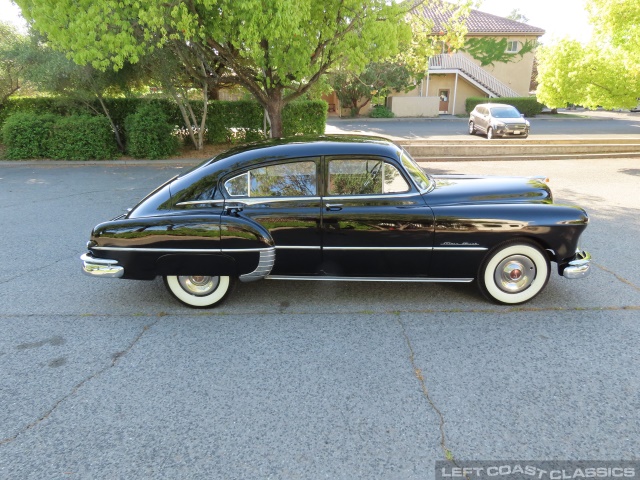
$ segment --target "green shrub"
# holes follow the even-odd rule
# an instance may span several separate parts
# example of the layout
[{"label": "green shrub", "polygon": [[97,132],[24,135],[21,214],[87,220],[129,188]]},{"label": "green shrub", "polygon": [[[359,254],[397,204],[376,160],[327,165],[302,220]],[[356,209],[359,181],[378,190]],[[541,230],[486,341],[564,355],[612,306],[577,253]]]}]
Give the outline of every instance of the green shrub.
[{"label": "green shrub", "polygon": [[52,128],[48,148],[50,157],[54,159],[69,160],[112,159],[119,155],[110,122],[105,116],[73,115],[66,117],[59,117]]},{"label": "green shrub", "polygon": [[544,105],[538,102],[535,96],[529,97],[503,97],[497,98],[475,97],[471,97],[467,98],[465,104],[466,112],[469,113],[474,109],[476,105],[484,103],[493,103],[508,104],[515,107],[523,114],[527,117],[533,117],[541,113]]},{"label": "green shrub", "polygon": [[262,107],[255,101],[211,101],[209,107],[206,123],[207,129],[207,139],[209,143],[227,143],[235,141],[251,141],[265,138],[262,133],[264,117],[264,112]]},{"label": "green shrub", "polygon": [[389,109],[383,106],[374,106],[370,113],[370,117],[373,118],[392,118],[394,117],[394,113]]},{"label": "green shrub", "polygon": [[58,117],[52,114],[47,114],[41,115],[29,113],[16,113],[7,118],[2,129],[3,142],[6,147],[6,157],[10,159],[21,159],[44,158],[49,156],[49,142],[52,126]]},{"label": "green shrub", "polygon": [[282,116],[283,128],[283,136],[289,136],[301,134],[310,135],[320,135],[324,134],[325,129],[328,105],[324,100],[317,101],[298,101],[289,103],[284,107]]},{"label": "green shrub", "polygon": [[178,138],[173,134],[174,126],[161,106],[155,103],[147,103],[139,106],[135,114],[128,116],[125,120],[125,128],[127,143],[127,150],[133,157],[155,159],[168,157],[176,153],[178,148]]}]

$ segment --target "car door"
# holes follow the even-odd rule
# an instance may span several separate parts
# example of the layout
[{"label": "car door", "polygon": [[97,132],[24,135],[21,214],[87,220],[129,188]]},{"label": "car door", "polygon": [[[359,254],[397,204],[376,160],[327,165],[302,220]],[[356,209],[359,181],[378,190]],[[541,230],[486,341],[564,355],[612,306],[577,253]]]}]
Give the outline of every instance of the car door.
[{"label": "car door", "polygon": [[271,275],[297,275],[314,274],[319,270],[321,259],[321,198],[318,192],[318,174],[320,167],[320,157],[289,160],[255,167],[239,173],[232,174],[224,183],[226,200],[225,205],[233,205],[233,201],[237,199],[240,210],[238,215],[259,223],[268,230],[274,240],[276,251],[275,263]]},{"label": "car door", "polygon": [[486,133],[487,127],[487,109],[483,107],[477,107],[476,125],[481,132]]},{"label": "car door", "polygon": [[409,276],[427,276],[433,237],[433,217],[432,213],[400,164],[391,159],[372,156],[328,156],[323,158],[324,194],[322,200],[322,267],[325,274],[335,276],[397,277]]}]

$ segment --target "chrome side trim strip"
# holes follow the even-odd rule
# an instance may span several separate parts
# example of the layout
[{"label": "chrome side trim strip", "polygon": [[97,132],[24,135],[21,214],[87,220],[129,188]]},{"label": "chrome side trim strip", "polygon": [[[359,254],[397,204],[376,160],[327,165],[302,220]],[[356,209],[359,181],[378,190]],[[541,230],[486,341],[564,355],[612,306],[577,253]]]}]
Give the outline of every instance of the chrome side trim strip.
[{"label": "chrome side trim strip", "polygon": [[138,247],[140,248],[132,247],[99,247],[97,246],[92,248],[94,250],[112,251],[135,252],[153,252],[182,253],[186,252],[193,253],[219,253],[222,251],[220,248],[216,249],[191,249],[169,248],[158,248]]},{"label": "chrome side trim strip", "polygon": [[132,247],[92,247],[96,250],[138,252],[155,252],[178,253],[222,253],[233,252],[231,253],[240,252],[240,253],[247,252],[257,252],[270,251],[274,247],[260,248],[234,249],[207,249],[163,248],[150,248],[142,247],[138,248]]},{"label": "chrome side trim strip", "polygon": [[246,274],[240,275],[239,280],[242,282],[253,282],[265,278],[271,271],[275,262],[276,254],[275,248],[268,249],[265,249],[260,252],[260,257],[258,265],[254,271]]},{"label": "chrome side trim strip", "polygon": [[489,249],[486,247],[464,247],[460,246],[462,247],[433,247],[434,252],[435,251],[485,251]]},{"label": "chrome side trim strip", "polygon": [[328,246],[323,248],[323,250],[333,251],[337,251],[341,250],[346,251],[365,251],[378,250],[401,251],[431,251],[433,247],[334,247]]},{"label": "chrome side trim strip", "polygon": [[[276,245],[276,249],[316,250],[339,251],[373,251],[378,250],[401,251],[467,251],[485,251],[489,249],[485,247],[345,247],[326,246],[328,247],[312,246]],[[96,250],[113,251],[159,252],[178,253],[184,252],[193,253],[209,253],[232,252],[261,252],[272,248],[226,249],[197,249],[163,248],[135,247],[99,247],[97,246],[92,248]]]},{"label": "chrome side trim strip", "polygon": [[347,277],[325,276],[297,276],[275,275],[268,275],[265,279],[272,280],[293,280],[316,281],[347,281],[370,282],[398,282],[441,283],[469,283],[473,281],[473,278],[427,278],[405,277]]}]

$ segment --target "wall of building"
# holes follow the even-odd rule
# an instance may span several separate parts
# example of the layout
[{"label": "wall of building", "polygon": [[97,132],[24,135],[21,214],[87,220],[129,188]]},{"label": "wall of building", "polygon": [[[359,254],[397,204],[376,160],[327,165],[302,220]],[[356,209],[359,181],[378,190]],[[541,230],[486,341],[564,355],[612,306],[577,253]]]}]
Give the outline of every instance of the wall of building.
[{"label": "wall of building", "polygon": [[[521,96],[528,96],[529,92],[533,65],[535,55],[534,52],[530,52],[521,57],[516,54],[514,62],[506,63],[497,63],[492,66],[481,67],[502,82],[517,92]],[[509,41],[518,41],[521,45],[528,41],[535,41],[539,37],[533,36],[496,36],[497,41],[505,37]],[[481,61],[476,60],[466,53],[462,53],[479,66]],[[473,37],[480,38],[478,35]]]},{"label": "wall of building", "polygon": [[388,97],[387,107],[391,109],[396,117],[438,117],[438,112],[439,98],[435,97],[398,96]]}]

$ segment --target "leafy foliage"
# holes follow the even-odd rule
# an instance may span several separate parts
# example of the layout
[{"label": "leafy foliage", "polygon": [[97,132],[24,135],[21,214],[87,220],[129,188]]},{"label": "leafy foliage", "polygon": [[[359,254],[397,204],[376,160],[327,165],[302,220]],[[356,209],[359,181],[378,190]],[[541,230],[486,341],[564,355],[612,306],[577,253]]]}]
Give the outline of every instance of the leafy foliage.
[{"label": "leafy foliage", "polygon": [[476,105],[484,103],[495,103],[511,105],[518,109],[518,111],[528,117],[533,117],[541,113],[544,105],[537,101],[537,97],[503,97],[497,98],[475,97],[470,97],[466,99],[465,104],[466,112],[469,113],[474,109]]},{"label": "leafy foliage", "polygon": [[332,75],[332,84],[342,106],[350,109],[353,116],[358,115],[361,109],[371,101],[374,96],[385,97],[394,91],[401,92],[406,92],[415,88],[416,83],[415,76],[406,66],[391,62],[370,63],[361,74],[345,71],[340,71]]},{"label": "leafy foliage", "polygon": [[507,38],[498,39],[489,37],[483,37],[479,38],[471,38],[467,39],[462,50],[464,50],[481,63],[482,67],[496,64],[497,63],[507,63],[519,61],[524,55],[534,50],[538,45],[537,40],[528,40],[521,44],[520,49],[516,53],[507,52],[508,41]]},{"label": "leafy foliage", "polygon": [[79,64],[89,64],[98,69],[121,68],[127,63],[137,63],[144,56],[160,48],[179,48],[187,44],[192,51],[180,57],[184,67],[192,71],[202,66],[220,63],[232,71],[236,81],[247,89],[268,112],[273,135],[280,136],[282,132],[282,108],[288,103],[304,95],[332,66],[343,65],[354,71],[362,70],[367,63],[381,61],[397,54],[411,43],[411,26],[404,18],[414,4],[381,0],[273,0],[266,2],[259,0],[196,0],[189,2],[158,2],[151,0],[125,0],[118,2],[110,0],[17,0],[25,16],[59,48],[65,51]]},{"label": "leafy foliage", "polygon": [[102,116],[75,115],[67,117],[59,117],[53,125],[48,142],[48,149],[50,158],[55,159],[70,160],[111,159],[119,156],[113,136],[110,122],[106,117]]},{"label": "leafy foliage", "polygon": [[52,114],[35,115],[31,113],[16,113],[7,119],[2,129],[3,138],[3,142],[6,146],[6,157],[10,159],[21,159],[46,158],[49,153],[49,140],[51,129],[53,125],[58,117]]},{"label": "leafy foliage", "polygon": [[594,37],[586,46],[574,40],[565,39],[539,50],[538,83],[538,98],[551,108],[563,107],[570,103],[593,108],[600,106],[609,109],[635,107],[640,93],[640,4],[635,0],[589,0],[587,5],[594,28]]},{"label": "leafy foliage", "polygon": [[286,105],[283,111],[283,136],[289,136],[303,134],[318,135],[324,134],[328,106],[326,102],[321,100],[315,101],[298,101],[292,102]]},{"label": "leafy foliage", "polygon": [[174,126],[170,123],[169,118],[157,104],[148,103],[140,106],[137,110],[135,114],[128,116],[125,121],[125,129],[127,140],[127,151],[133,156],[137,158],[145,158],[154,159],[165,158],[176,153],[178,148],[178,139],[173,133]]},{"label": "leafy foliage", "polygon": [[394,117],[394,113],[392,111],[387,108],[383,106],[373,106],[375,107],[371,110],[370,117],[375,118],[392,118]]},{"label": "leafy foliage", "polygon": [[29,62],[24,53],[29,44],[27,37],[19,33],[14,27],[7,23],[0,21],[0,106],[8,98],[15,93],[19,91],[23,83],[23,74]]},{"label": "leafy foliage", "polygon": [[43,114],[23,113],[15,113],[7,119],[2,129],[4,142],[7,148],[7,158],[14,159],[46,158],[72,160],[105,159],[117,157],[117,150],[111,130],[110,122],[103,116],[74,115],[66,117],[48,113]]}]

